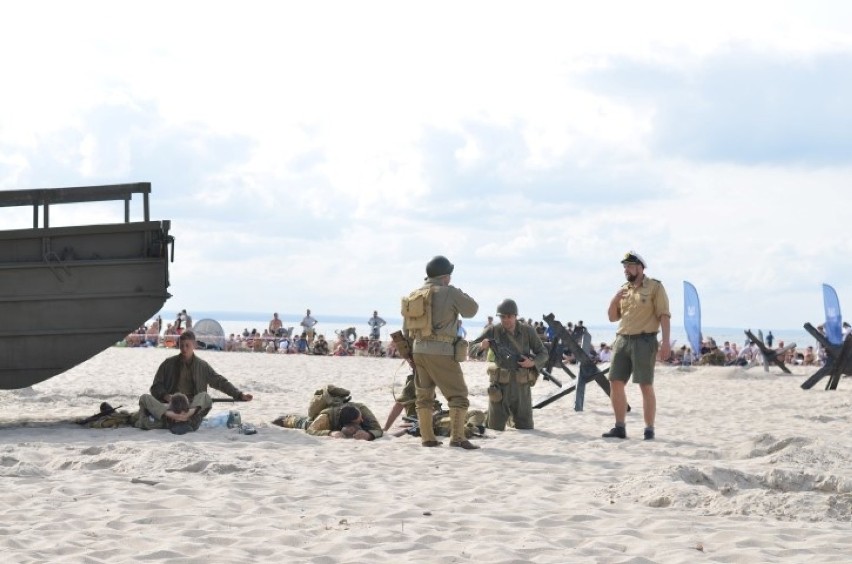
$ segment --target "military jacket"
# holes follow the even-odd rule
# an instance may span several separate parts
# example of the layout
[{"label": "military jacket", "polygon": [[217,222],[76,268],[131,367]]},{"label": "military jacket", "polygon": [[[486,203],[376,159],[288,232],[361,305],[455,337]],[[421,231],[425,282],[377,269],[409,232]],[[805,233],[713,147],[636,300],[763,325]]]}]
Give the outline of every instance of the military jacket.
[{"label": "military jacket", "polygon": [[428,278],[423,287],[432,287],[432,297],[431,295],[433,336],[415,339],[413,346],[413,353],[445,355],[451,357],[454,353],[453,341],[457,338],[459,317],[470,318],[478,312],[478,305],[476,301],[461,290],[451,285],[445,286],[440,283],[440,278]]},{"label": "military jacket", "polygon": [[[198,393],[208,391],[208,386],[218,390],[235,399],[239,399],[242,393],[223,376],[219,374],[205,361],[194,354],[190,365],[192,388],[191,395],[188,396],[190,401]],[[166,404],[165,396],[178,392],[178,382],[183,361],[182,356],[178,354],[163,361],[156,374],[150,390],[151,395]]]},{"label": "military jacket", "polygon": [[[480,336],[470,343],[470,352],[474,355],[478,355],[481,349],[480,344],[482,340],[495,341],[513,353],[528,356],[533,360],[537,369],[541,368],[547,363],[548,354],[537,333],[534,328],[517,320],[514,333],[510,336],[502,324],[496,324],[485,328]],[[504,355],[495,355],[489,354],[489,360],[493,360],[501,368],[513,371],[518,370],[517,361],[506,359]],[[520,346],[522,350],[517,350],[516,343]]]},{"label": "military jacket", "polygon": [[383,430],[376,417],[368,407],[361,403],[353,402],[349,402],[324,409],[319,414],[311,423],[306,430],[306,433],[317,436],[327,436],[334,432],[342,429],[339,418],[341,409],[347,405],[351,405],[357,407],[362,415],[361,429],[366,431],[373,435],[374,439],[383,436]]}]

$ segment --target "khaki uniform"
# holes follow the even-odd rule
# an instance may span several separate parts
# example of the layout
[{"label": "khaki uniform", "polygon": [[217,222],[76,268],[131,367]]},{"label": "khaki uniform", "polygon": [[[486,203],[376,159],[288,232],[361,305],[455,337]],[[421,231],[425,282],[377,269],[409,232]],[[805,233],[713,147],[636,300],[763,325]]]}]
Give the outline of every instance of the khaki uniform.
[{"label": "khaki uniform", "polygon": [[[454,343],[457,338],[459,316],[466,318],[474,317],[478,310],[478,305],[475,300],[456,287],[440,285],[439,278],[428,278],[424,287],[432,287],[431,312],[433,335],[415,339],[413,345],[413,356],[416,369],[415,385],[417,398],[416,403],[418,409],[432,409],[434,398],[436,385],[445,397],[449,407],[467,409],[469,405],[468,391],[460,364],[454,357]],[[403,331],[407,332],[404,324]]]},{"label": "khaki uniform", "polygon": [[[409,417],[416,417],[416,390],[414,382],[415,378],[413,373],[407,376],[401,395],[395,398],[396,402],[402,404],[405,410],[405,415]],[[441,411],[441,404],[437,399],[433,402],[435,411]]]},{"label": "khaki uniform", "polygon": [[362,415],[361,429],[370,433],[374,439],[383,436],[382,428],[372,411],[364,404],[356,402],[348,402],[323,409],[313,420],[305,416],[291,415],[281,416],[273,422],[278,425],[287,428],[304,429],[308,434],[316,436],[327,436],[334,432],[343,430],[339,420],[340,412],[343,407],[351,405],[358,408]]},{"label": "khaki uniform", "polygon": [[652,278],[644,277],[642,284],[638,288],[627,282],[621,287],[627,291],[627,296],[621,300],[619,307],[620,320],[616,333],[620,335],[633,336],[641,334],[655,333],[659,331],[660,323],[659,319],[663,315],[670,316],[668,296],[661,282]]},{"label": "khaki uniform", "polygon": [[[473,317],[478,312],[478,305],[475,300],[454,286],[441,284],[442,276],[428,278],[422,289],[429,288],[431,292],[431,335],[423,336],[420,331],[415,335],[412,347],[415,372],[416,406],[421,428],[421,439],[424,445],[433,447],[437,444],[432,426],[432,408],[435,398],[435,386],[439,388],[447,400],[452,428],[450,445],[474,448],[466,439],[464,431],[466,415],[469,405],[468,390],[461,367],[455,356],[455,345],[458,341],[459,316],[467,318]],[[406,336],[409,332],[404,317],[403,332]]]},{"label": "khaki uniform", "polygon": [[531,357],[535,364],[535,369],[520,368],[515,359],[507,359],[502,355],[495,355],[490,352],[487,358],[491,361],[487,370],[490,382],[489,391],[489,405],[486,426],[490,429],[502,431],[511,418],[516,429],[534,429],[531,392],[531,386],[535,384],[538,376],[538,369],[544,366],[547,361],[548,354],[534,328],[517,320],[514,332],[510,335],[501,324],[494,325],[485,329],[481,335],[471,343],[471,354],[478,355],[480,351],[479,343],[485,339],[498,343],[504,348],[514,353]]},{"label": "khaki uniform", "polygon": [[666,315],[670,317],[669,304],[667,294],[661,282],[652,278],[644,277],[641,285],[637,287],[627,281],[622,287],[627,293],[626,297],[622,298],[619,305],[619,325],[617,329],[617,337],[613,345],[613,353],[611,362],[609,380],[628,381],[632,372],[634,382],[641,384],[652,384],[657,353],[659,345],[655,337],[660,327],[660,317]]}]

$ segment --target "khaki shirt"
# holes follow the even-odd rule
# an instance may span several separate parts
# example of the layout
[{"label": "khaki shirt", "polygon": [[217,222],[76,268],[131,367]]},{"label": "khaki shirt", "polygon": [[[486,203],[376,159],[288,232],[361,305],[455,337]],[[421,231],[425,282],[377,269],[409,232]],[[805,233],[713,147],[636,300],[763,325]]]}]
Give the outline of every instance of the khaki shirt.
[{"label": "khaki shirt", "polygon": [[362,430],[369,432],[375,438],[380,438],[383,434],[383,430],[377,419],[370,409],[362,403],[351,402],[349,403],[324,409],[320,413],[312,422],[306,430],[307,434],[318,436],[328,436],[333,432],[342,430],[339,420],[340,410],[347,405],[352,405],[358,408],[362,415],[363,420],[360,426]]},{"label": "khaki shirt", "polygon": [[440,284],[439,278],[429,278],[423,287],[429,286],[433,287],[431,299],[432,313],[433,336],[415,340],[413,346],[413,352],[423,354],[434,354],[446,356],[453,356],[454,352],[453,341],[457,338],[459,316],[466,318],[472,318],[478,311],[478,305],[476,301],[461,290],[451,285],[445,286]]},{"label": "khaki shirt", "polygon": [[620,322],[616,331],[618,335],[637,335],[643,333],[658,333],[660,326],[660,317],[664,315],[670,316],[668,297],[661,282],[652,278],[644,277],[641,285],[637,287],[628,282],[621,287],[627,290],[627,296],[621,299],[618,310]]}]

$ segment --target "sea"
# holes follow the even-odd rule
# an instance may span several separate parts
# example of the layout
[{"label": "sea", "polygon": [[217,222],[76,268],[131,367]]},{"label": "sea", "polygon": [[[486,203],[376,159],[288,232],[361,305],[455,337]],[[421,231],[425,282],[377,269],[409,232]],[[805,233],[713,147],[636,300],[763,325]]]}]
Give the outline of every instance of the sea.
[{"label": "sea", "polygon": [[[748,341],[744,331],[749,328],[755,335],[764,334],[764,339],[771,330],[774,337],[773,347],[788,346],[795,343],[798,348],[804,348],[810,345],[816,346],[816,340],[802,328],[798,329],[769,327],[763,328],[706,327],[701,330],[705,338],[713,338],[720,347],[727,341],[741,345]],[[260,333],[268,327],[272,315],[258,312],[198,312],[190,311],[194,324],[203,319],[211,319],[217,321],[222,327],[227,338],[231,333],[238,334],[255,329]],[[353,326],[358,336],[369,335],[368,316],[360,317],[340,315],[313,315],[318,321],[316,328],[317,334],[324,334],[327,340],[333,340],[338,332]],[[596,348],[602,343],[611,344],[615,338],[616,323],[601,325],[586,325]],[[482,332],[486,319],[465,319],[462,324],[470,341],[475,338]],[[383,317],[387,323],[381,330],[381,339],[389,342],[391,333],[401,329],[402,318]],[[671,325],[671,337],[674,346],[688,345],[685,329],[681,326]],[[298,333],[303,315],[279,314],[285,328],[294,327],[294,333]],[[178,312],[164,311],[160,313],[164,325],[175,320]],[[566,325],[571,320],[559,320]]]}]

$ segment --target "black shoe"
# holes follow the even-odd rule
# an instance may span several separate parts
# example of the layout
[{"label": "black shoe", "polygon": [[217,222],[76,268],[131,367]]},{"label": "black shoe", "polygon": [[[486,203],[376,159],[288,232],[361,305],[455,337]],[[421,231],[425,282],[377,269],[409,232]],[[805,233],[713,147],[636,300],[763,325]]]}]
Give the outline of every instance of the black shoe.
[{"label": "black shoe", "polygon": [[607,438],[615,438],[626,439],[626,428],[622,426],[615,426],[608,432],[602,434],[602,437]]},{"label": "black shoe", "polygon": [[654,440],[655,438],[655,433],[654,429],[645,428],[644,433],[644,440]]}]

